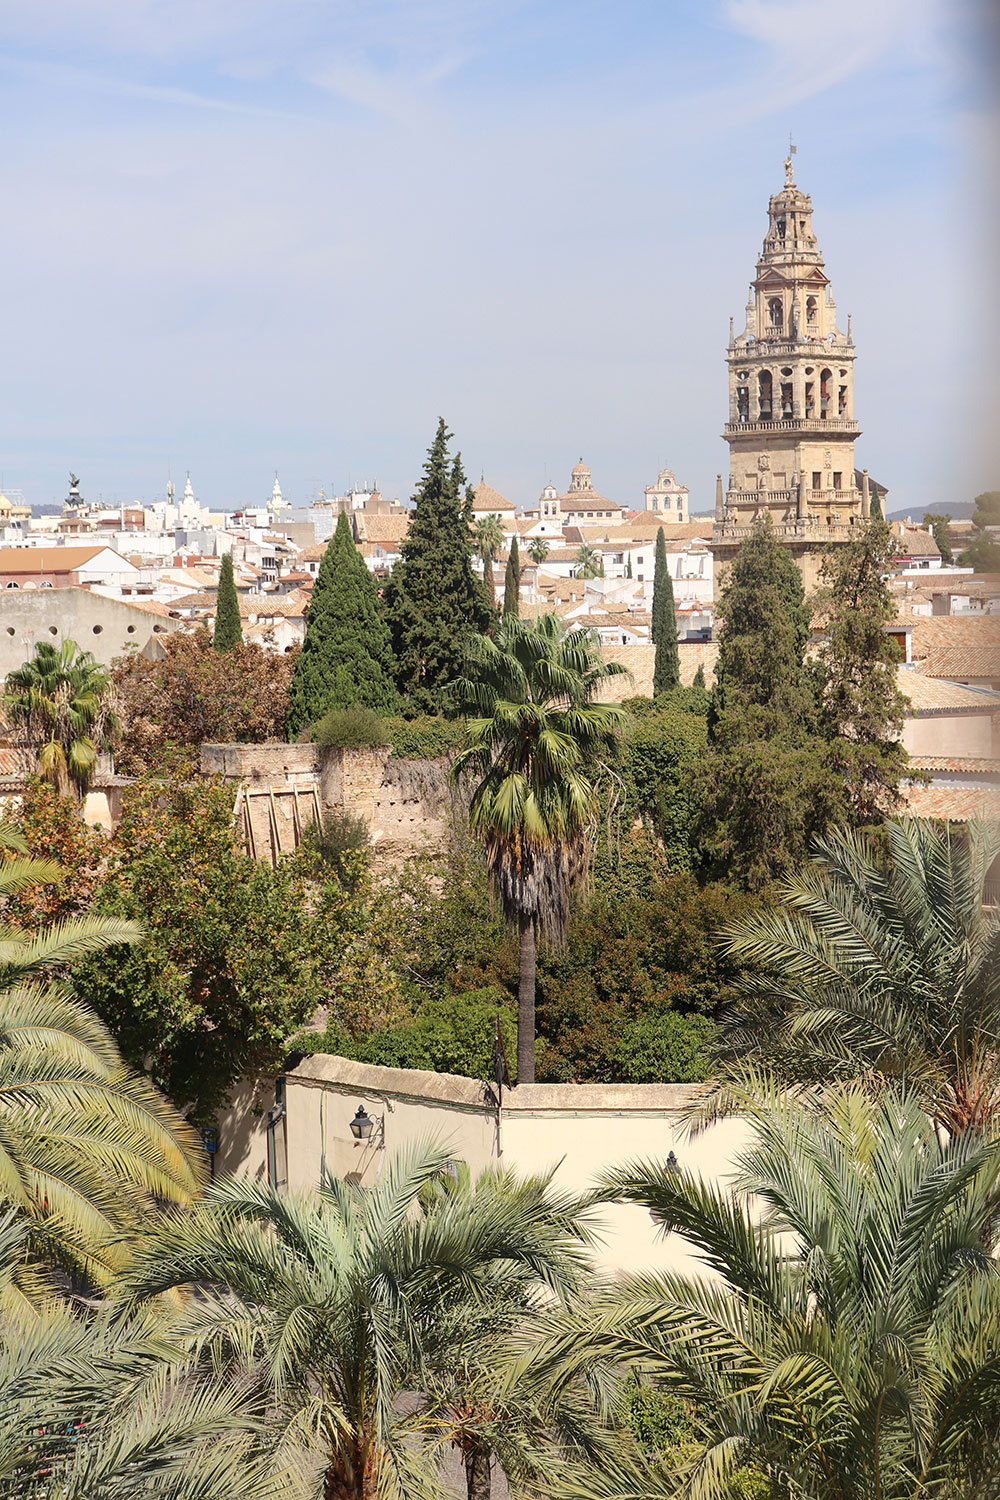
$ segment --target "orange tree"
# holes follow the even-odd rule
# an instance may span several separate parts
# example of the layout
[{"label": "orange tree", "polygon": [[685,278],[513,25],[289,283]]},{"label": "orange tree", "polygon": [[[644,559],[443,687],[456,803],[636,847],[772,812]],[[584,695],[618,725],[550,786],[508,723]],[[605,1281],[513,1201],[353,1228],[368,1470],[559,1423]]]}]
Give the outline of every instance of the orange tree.
[{"label": "orange tree", "polygon": [[194,1121],[210,1121],[236,1079],[280,1064],[288,1037],[309,1018],[319,1002],[340,940],[329,904],[310,887],[308,865],[300,858],[283,861],[276,870],[247,856],[233,831],[233,789],[225,784],[172,778],[137,783],[125,796],[123,815],[93,907],[98,912],[142,919],[147,935],[141,946],[112,949],[78,965],[73,974],[76,991],[112,1029],[128,1062],[150,1066],[153,1080],[180,1108],[190,1106]]}]

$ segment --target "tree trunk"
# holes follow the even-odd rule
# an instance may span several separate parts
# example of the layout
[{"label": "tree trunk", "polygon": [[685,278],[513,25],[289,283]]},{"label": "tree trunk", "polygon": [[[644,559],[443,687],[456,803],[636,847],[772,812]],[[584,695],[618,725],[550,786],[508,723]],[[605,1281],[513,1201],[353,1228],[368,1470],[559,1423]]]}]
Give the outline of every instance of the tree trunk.
[{"label": "tree trunk", "polygon": [[496,609],[497,601],[494,568],[494,559],[492,553],[486,553],[483,558],[484,564],[484,582],[491,605]]},{"label": "tree trunk", "polygon": [[522,915],[519,919],[519,973],[517,1051],[517,1084],[535,1082],[535,999],[536,977],[536,937],[533,917]]},{"label": "tree trunk", "polygon": [[486,1448],[474,1447],[466,1452],[465,1459],[467,1490],[467,1500],[490,1500],[491,1492],[491,1473],[490,1452]]}]

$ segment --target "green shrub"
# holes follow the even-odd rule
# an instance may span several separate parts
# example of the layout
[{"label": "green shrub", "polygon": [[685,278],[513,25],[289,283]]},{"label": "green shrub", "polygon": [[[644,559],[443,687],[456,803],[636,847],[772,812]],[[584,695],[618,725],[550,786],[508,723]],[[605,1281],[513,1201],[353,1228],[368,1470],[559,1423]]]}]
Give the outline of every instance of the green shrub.
[{"label": "green shrub", "polygon": [[302,1032],[289,1044],[292,1051],[334,1054],[372,1065],[452,1073],[486,1081],[494,1077],[496,1021],[499,1012],[507,1057],[512,1068],[516,1051],[516,1012],[508,994],[497,986],[425,1001],[409,1023],[359,1037],[351,1037],[334,1026],[323,1033]]},{"label": "green shrub", "polygon": [[658,1008],[646,1012],[624,1026],[612,1054],[612,1063],[619,1080],[627,1082],[658,1083],[702,1082],[710,1076],[711,1044],[717,1029],[711,1018],[703,1015],[687,1015],[671,1010]]},{"label": "green shrub", "polygon": [[319,745],[330,748],[356,748],[387,745],[390,741],[388,722],[372,709],[359,705],[346,708],[330,709],[313,727],[312,738]]},{"label": "green shrub", "polygon": [[302,834],[302,848],[316,854],[323,865],[333,874],[344,889],[354,890],[365,871],[366,861],[358,856],[363,854],[370,844],[369,827],[364,817],[352,815],[345,811],[328,811],[318,826],[314,821],[305,827]]},{"label": "green shrub", "polygon": [[394,754],[401,759],[436,759],[457,752],[465,742],[465,721],[461,719],[447,719],[438,715],[426,715],[413,718],[389,717],[383,721],[389,735]]}]

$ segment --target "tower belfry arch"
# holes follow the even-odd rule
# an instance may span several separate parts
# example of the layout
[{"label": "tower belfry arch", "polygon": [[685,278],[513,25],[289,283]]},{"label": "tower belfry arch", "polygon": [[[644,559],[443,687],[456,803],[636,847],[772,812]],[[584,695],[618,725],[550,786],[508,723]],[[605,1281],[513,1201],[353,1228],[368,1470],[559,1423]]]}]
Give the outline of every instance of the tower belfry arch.
[{"label": "tower belfry arch", "polygon": [[788,545],[803,571],[807,588],[816,581],[821,547],[848,539],[863,513],[863,498],[855,478],[854,443],[860,432],[854,411],[854,344],[852,334],[838,329],[836,304],[813,227],[811,198],[797,187],[794,176],[795,147],[790,136],[782,189],[769,198],[767,230],[750,289],[743,332],[736,336],[731,328],[727,352],[729,411],[723,435],[730,449],[729,482],[717,503],[712,548],[717,564],[725,565],[758,519],[769,517],[779,540]]}]

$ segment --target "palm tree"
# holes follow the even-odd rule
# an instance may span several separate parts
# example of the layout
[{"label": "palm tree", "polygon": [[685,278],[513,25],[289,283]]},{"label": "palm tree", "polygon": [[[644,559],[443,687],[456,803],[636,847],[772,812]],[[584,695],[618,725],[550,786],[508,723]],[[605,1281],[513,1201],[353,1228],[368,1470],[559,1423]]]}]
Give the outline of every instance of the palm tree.
[{"label": "palm tree", "polygon": [[532,625],[510,616],[504,619],[495,640],[474,636],[467,656],[467,675],[457,685],[457,694],[468,714],[468,743],[454,761],[453,777],[479,777],[470,804],[470,825],[484,840],[491,875],[507,919],[518,926],[519,978],[517,1064],[518,1082],[534,1082],[536,949],[538,931],[558,943],[564,941],[572,886],[586,873],[586,830],[595,818],[597,784],[604,769],[602,757],[623,733],[628,715],[620,706],[594,701],[610,677],[629,674],[621,664],[603,661],[594,633],[580,628],[566,632],[555,614],[542,616]]},{"label": "palm tree", "polygon": [[274,1500],[294,1492],[286,1484],[294,1476],[277,1472],[262,1443],[266,1414],[234,1383],[176,1362],[180,1352],[163,1309],[149,1309],[125,1321],[104,1309],[69,1304],[45,1287],[27,1303],[21,1298],[27,1242],[26,1227],[10,1212],[0,1215],[0,1490],[12,1500],[163,1500]]},{"label": "palm tree", "polygon": [[[874,1081],[894,1077],[914,1087],[934,1119],[949,1132],[992,1129],[1000,1115],[1000,914],[983,906],[985,876],[1000,847],[997,830],[974,825],[958,832],[927,821],[893,821],[880,838],[849,831],[834,832],[816,844],[812,860],[781,887],[782,905],[737,920],[722,935],[723,952],[747,965],[741,983],[747,1000],[727,1021],[723,1041],[727,1071],[734,1076],[755,1059],[779,1070],[786,1080],[820,1080],[864,1076]],[[726,1087],[723,1075],[708,1109],[724,1107]]]},{"label": "palm tree", "polygon": [[491,604],[496,606],[496,589],[493,565],[503,546],[504,536],[503,528],[498,515],[493,513],[477,516],[474,527],[474,541],[475,547],[483,563],[485,583]]},{"label": "palm tree", "polygon": [[39,757],[40,773],[62,793],[73,787],[81,798],[86,792],[95,772],[99,750],[108,738],[114,723],[108,700],[109,678],[90,653],[79,649],[74,641],[65,640],[59,648],[47,641],[37,644],[33,658],[7,676],[5,709],[26,740],[40,746]]},{"label": "palm tree", "polygon": [[[302,1198],[244,1180],[219,1181],[192,1211],[175,1214],[143,1243],[120,1293],[126,1307],[180,1285],[198,1284],[198,1297],[188,1307],[188,1345],[246,1368],[286,1432],[310,1432],[323,1457],[325,1500],[370,1500],[383,1495],[443,1495],[434,1479],[455,1423],[440,1377],[441,1331],[465,1304],[489,1305],[502,1286],[559,1280],[562,1265],[576,1261],[572,1223],[560,1226],[563,1206],[531,1187],[509,1192],[498,1177],[477,1203],[460,1193],[419,1212],[420,1195],[451,1165],[446,1148],[420,1146],[398,1151],[370,1189],[329,1177],[314,1196]],[[419,1397],[403,1406],[397,1398],[406,1389]]]},{"label": "palm tree", "polygon": [[550,549],[550,545],[544,537],[536,536],[529,541],[527,549],[532,560],[537,566],[541,566],[547,559]]},{"label": "palm tree", "polygon": [[[157,1198],[184,1203],[198,1190],[203,1155],[196,1136],[146,1079],[133,1075],[124,1065],[113,1039],[98,1018],[50,977],[53,970],[111,946],[136,940],[141,934],[136,924],[108,917],[88,916],[69,919],[34,934],[0,922],[0,1204],[12,1205],[30,1224],[35,1250],[103,1285],[113,1278],[127,1256],[123,1237]],[[38,881],[58,878],[58,866],[26,857],[23,842],[7,825],[0,825],[0,900]]]},{"label": "palm tree", "polygon": [[552,1190],[552,1173],[523,1178],[502,1167],[488,1169],[475,1181],[463,1163],[455,1173],[436,1178],[421,1194],[421,1211],[430,1222],[455,1214],[470,1221],[492,1214],[497,1203],[531,1228],[534,1243],[521,1260],[498,1262],[487,1294],[457,1302],[433,1324],[427,1356],[428,1385],[441,1412],[444,1433],[463,1458],[468,1500],[490,1500],[492,1462],[498,1462],[510,1485],[530,1488],[553,1470],[577,1462],[613,1462],[621,1456],[621,1440],[608,1421],[612,1400],[600,1380],[591,1389],[579,1380],[560,1390],[533,1379],[517,1357],[525,1341],[530,1341],[533,1320],[556,1301],[567,1306],[584,1296],[591,1282],[586,1251],[594,1241],[585,1201]]},{"label": "palm tree", "polygon": [[584,544],[579,548],[574,561],[574,573],[577,578],[584,579],[591,579],[604,576],[604,570],[603,557],[595,548],[588,544]]},{"label": "palm tree", "polygon": [[[753,1492],[820,1500],[989,1500],[1000,1482],[1000,1280],[988,1245],[1000,1174],[997,1148],[970,1133],[955,1141],[940,1137],[914,1097],[889,1089],[876,1100],[855,1085],[834,1090],[817,1111],[759,1079],[756,1096],[743,1099],[755,1136],[737,1163],[737,1179],[725,1188],[707,1184],[671,1164],[624,1166],[606,1179],[607,1195],[646,1207],[665,1230],[677,1231],[699,1251],[713,1276],[661,1274],[632,1279],[591,1304],[584,1325],[588,1340],[689,1402],[698,1448],[678,1471],[573,1487],[573,1495],[664,1496],[728,1500],[735,1471],[749,1466],[760,1482]],[[574,1366],[578,1319],[559,1329],[535,1355],[551,1367]]]}]

